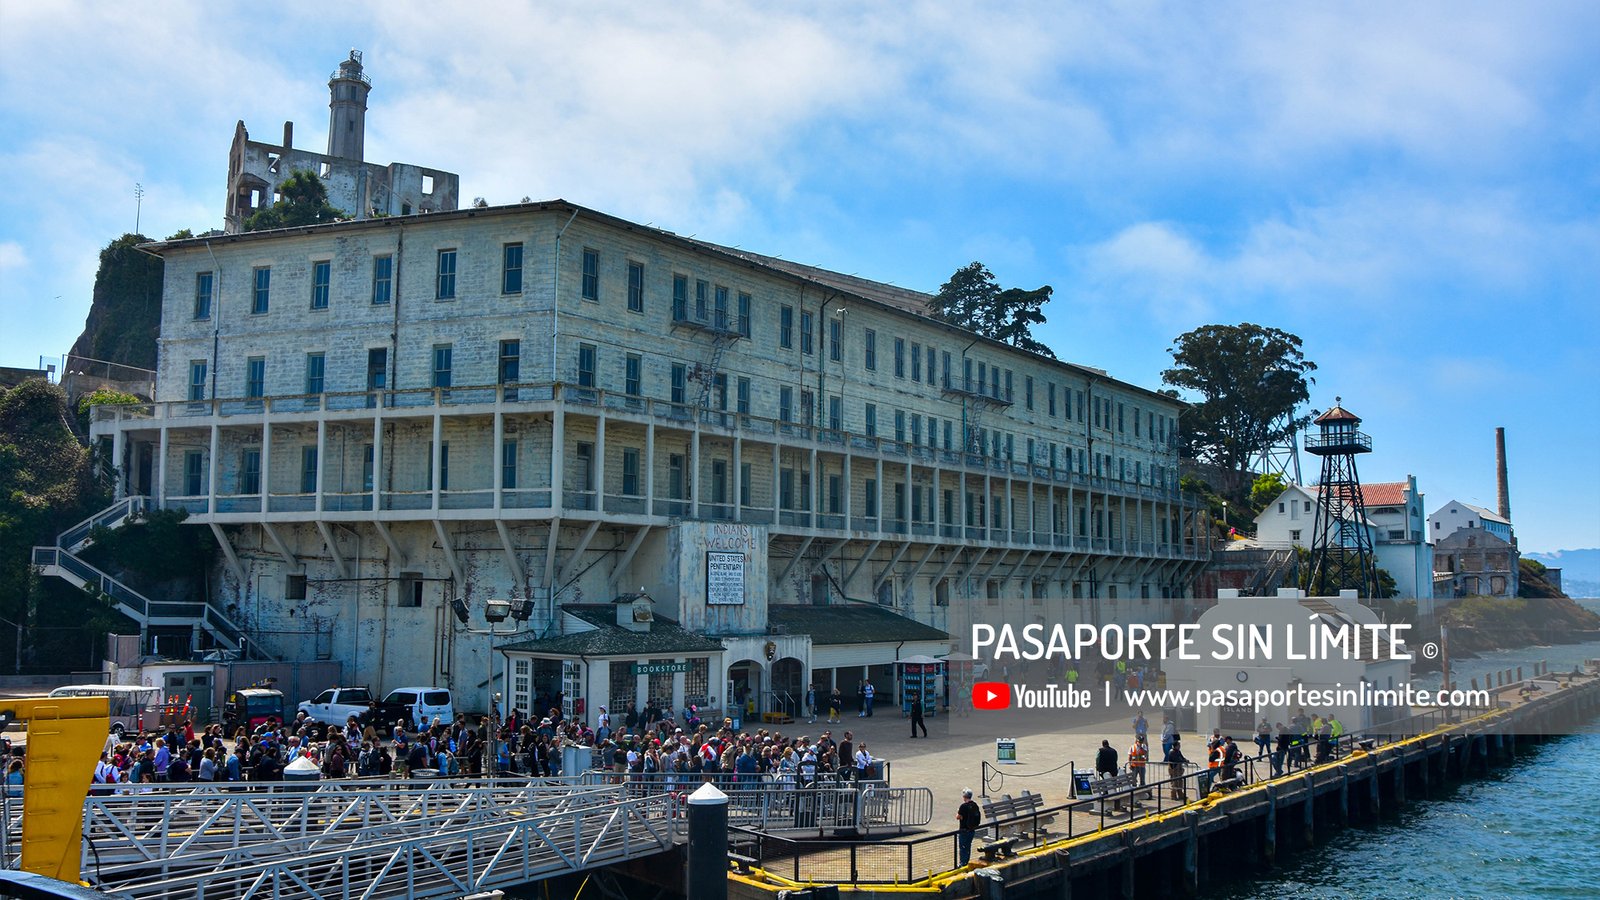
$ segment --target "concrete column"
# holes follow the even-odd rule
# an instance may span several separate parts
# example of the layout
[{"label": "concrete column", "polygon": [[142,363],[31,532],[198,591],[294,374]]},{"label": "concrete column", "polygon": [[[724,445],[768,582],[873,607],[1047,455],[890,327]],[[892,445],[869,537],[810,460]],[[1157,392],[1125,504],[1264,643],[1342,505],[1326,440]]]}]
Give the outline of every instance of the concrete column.
[{"label": "concrete column", "polygon": [[157,468],[155,491],[155,508],[162,508],[167,494],[166,484],[167,480],[168,457],[170,441],[168,428],[163,424],[159,433]]},{"label": "concrete column", "polygon": [[690,445],[690,458],[687,462],[685,476],[687,489],[691,499],[691,517],[696,519],[700,518],[700,512],[701,492],[698,485],[702,454],[701,447],[701,434],[697,418]]},{"label": "concrete column", "polygon": [[564,400],[558,392],[555,411],[552,418],[550,483],[551,491],[551,507],[559,514],[564,508],[565,438],[565,417]]},{"label": "concrete column", "polygon": [[316,461],[315,510],[319,513],[324,511],[326,451],[326,436],[327,424],[325,419],[319,418],[317,425]]},{"label": "concrete column", "polygon": [[498,408],[492,415],[492,445],[490,449],[493,492],[493,508],[497,514],[502,510],[503,506],[502,490],[504,490],[503,477],[502,455],[504,451],[504,415]]},{"label": "concrete column", "polygon": [[381,415],[375,410],[373,419],[372,502],[371,508],[374,513],[381,509],[382,505],[383,475],[383,448]]},{"label": "concrete column", "polygon": [[877,531],[882,532],[885,515],[884,500],[884,476],[883,461],[880,456],[875,462],[875,483],[877,520],[875,524]]},{"label": "concrete column", "polygon": [[932,483],[929,514],[933,524],[934,535],[942,537],[942,489],[941,468],[937,465],[932,468]]},{"label": "concrete column", "polygon": [[442,416],[436,411],[432,417],[432,427],[430,463],[431,508],[436,514],[440,507],[440,496],[443,466],[442,455]]},{"label": "concrete column", "polygon": [[822,492],[825,479],[822,471],[818,464],[819,456],[817,448],[813,446],[808,452],[808,465],[811,477],[811,483],[807,498],[807,506],[806,519],[808,527],[816,527],[817,517],[823,508],[822,499]]},{"label": "concrete column", "polygon": [[772,525],[779,525],[781,496],[780,486],[781,446],[775,441],[771,446],[771,470],[770,474],[773,515]]},{"label": "concrete column", "polygon": [[843,513],[845,530],[851,530],[852,524],[853,506],[852,502],[853,492],[851,454],[847,450],[841,457],[842,474],[841,478],[843,486],[842,509]]},{"label": "concrete column", "polygon": [[743,508],[742,437],[735,436],[733,440],[732,453],[732,500],[734,508],[734,522],[742,522]]},{"label": "concrete column", "polygon": [[602,410],[596,421],[596,440],[594,462],[594,477],[596,500],[595,511],[603,513],[605,509],[606,479],[606,444],[607,418]]},{"label": "concrete column", "polygon": [[118,428],[113,433],[113,446],[112,450],[113,470],[115,474],[114,489],[114,500],[123,499],[126,494],[126,486],[129,474],[124,463],[124,456],[126,448],[125,430]]},{"label": "concrete column", "polygon": [[904,467],[904,480],[905,484],[904,495],[906,499],[905,522],[906,529],[905,534],[910,535],[912,530],[911,525],[913,507],[912,502],[913,485],[912,466],[909,460]]},{"label": "concrete column", "polygon": [[271,463],[272,423],[268,420],[263,422],[262,429],[260,485],[260,512],[264,514],[268,512],[271,489]]},{"label": "concrete column", "polygon": [[646,515],[654,515],[654,491],[653,487],[655,467],[654,450],[656,429],[653,422],[647,425],[644,470],[644,491],[646,499]]},{"label": "concrete column", "polygon": [[208,496],[208,513],[216,514],[219,443],[219,425],[213,420],[210,428],[209,443],[207,492]]}]

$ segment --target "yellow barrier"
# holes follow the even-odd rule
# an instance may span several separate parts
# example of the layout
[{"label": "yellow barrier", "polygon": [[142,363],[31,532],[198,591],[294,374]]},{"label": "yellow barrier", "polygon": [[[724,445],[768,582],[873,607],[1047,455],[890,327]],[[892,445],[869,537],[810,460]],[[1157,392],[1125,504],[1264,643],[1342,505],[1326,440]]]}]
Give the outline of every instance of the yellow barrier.
[{"label": "yellow barrier", "polygon": [[28,734],[24,791],[21,866],[23,870],[70,883],[79,884],[84,803],[92,782],[94,766],[109,734],[109,699],[102,697],[0,700],[0,712],[17,721],[26,721]]}]

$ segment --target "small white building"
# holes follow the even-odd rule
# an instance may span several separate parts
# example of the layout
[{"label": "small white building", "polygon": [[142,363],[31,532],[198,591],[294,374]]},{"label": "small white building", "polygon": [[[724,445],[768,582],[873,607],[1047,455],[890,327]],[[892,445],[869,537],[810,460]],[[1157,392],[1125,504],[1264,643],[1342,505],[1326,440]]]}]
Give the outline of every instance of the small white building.
[{"label": "small white building", "polygon": [[[1310,646],[1303,638],[1292,651],[1286,639],[1291,629],[1297,638],[1307,635],[1310,626],[1326,626],[1336,629],[1378,624],[1378,616],[1347,590],[1339,597],[1307,597],[1300,590],[1281,589],[1276,597],[1240,597],[1237,590],[1220,590],[1217,605],[1201,615],[1191,655],[1199,659],[1169,659],[1165,664],[1169,688],[1176,691],[1259,691],[1293,693],[1297,688],[1309,692],[1360,692],[1364,683],[1371,690],[1401,690],[1410,677],[1410,661],[1390,656],[1384,643],[1375,650],[1365,645],[1349,660],[1336,653],[1329,658],[1298,659],[1291,656],[1309,655]],[[1398,706],[1344,702],[1318,705],[1289,702],[1281,704],[1233,706],[1203,704],[1196,712],[1195,729],[1204,736],[1217,727],[1243,745],[1253,739],[1257,723],[1264,718],[1271,724],[1287,723],[1301,707],[1308,716],[1333,713],[1344,723],[1346,733],[1358,733],[1410,714]],[[1254,659],[1242,659],[1246,654],[1223,643],[1219,635],[1238,635],[1238,629],[1248,627],[1270,633],[1275,639],[1270,653],[1258,653]]]},{"label": "small white building", "polygon": [[[1423,495],[1418,491],[1415,475],[1402,482],[1381,482],[1362,485],[1366,527],[1373,544],[1375,563],[1394,578],[1399,597],[1419,599],[1419,610],[1424,616],[1431,615],[1433,591],[1433,549],[1426,539],[1426,521],[1423,510]],[[1284,546],[1311,547],[1318,492],[1315,486],[1291,485],[1256,517],[1256,541],[1263,547]]]},{"label": "small white building", "polygon": [[1431,537],[1435,544],[1459,530],[1482,530],[1493,534],[1508,543],[1515,544],[1514,529],[1509,519],[1485,508],[1453,500],[1430,515]]}]

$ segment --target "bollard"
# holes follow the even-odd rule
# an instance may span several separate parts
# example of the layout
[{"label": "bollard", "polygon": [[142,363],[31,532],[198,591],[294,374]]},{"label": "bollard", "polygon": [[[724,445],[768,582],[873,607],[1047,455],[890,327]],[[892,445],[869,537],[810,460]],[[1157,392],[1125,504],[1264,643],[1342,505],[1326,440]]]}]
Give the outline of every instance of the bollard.
[{"label": "bollard", "polygon": [[705,783],[687,798],[688,816],[688,859],[686,869],[686,895],[697,900],[728,900],[727,872],[728,864],[728,796],[710,783]]}]

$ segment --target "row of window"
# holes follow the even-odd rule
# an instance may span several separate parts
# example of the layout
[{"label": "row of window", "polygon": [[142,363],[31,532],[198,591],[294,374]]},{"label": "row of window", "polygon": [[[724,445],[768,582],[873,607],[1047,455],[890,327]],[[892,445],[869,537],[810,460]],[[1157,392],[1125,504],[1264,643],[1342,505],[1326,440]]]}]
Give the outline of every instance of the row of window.
[{"label": "row of window", "polygon": [[[983,394],[997,401],[1014,402],[1014,371],[963,356],[960,381],[952,381],[953,353],[896,336],[893,340],[893,376],[941,389]],[[731,310],[729,287],[694,278],[691,319],[690,275],[672,274],[672,315],[674,322],[695,321],[750,338],[753,300],[749,293],[739,292]],[[1127,434],[1129,417],[1125,402],[1092,395],[1085,404],[1085,392],[1060,385],[1059,389],[1061,417],[1083,423],[1087,417],[1095,427]],[[436,299],[449,300],[456,297],[457,250],[438,249],[434,289]],[[373,256],[371,304],[389,304],[393,296],[394,262],[391,254]],[[523,244],[516,242],[502,245],[502,293],[514,294],[522,291]],[[1167,416],[1132,408],[1132,434],[1167,442],[1171,421]],[[580,295],[587,301],[600,302],[599,250],[583,248]],[[310,308],[327,309],[330,299],[331,260],[312,262]],[[631,260],[627,264],[627,307],[632,312],[644,312],[645,265]],[[270,305],[271,266],[253,269],[252,314],[266,314]],[[195,319],[210,318],[215,281],[212,271],[196,274]],[[830,360],[845,363],[843,320],[831,318],[825,340]],[[779,310],[778,344],[781,349],[794,349],[795,307],[783,304]],[[813,355],[814,314],[803,310],[798,313],[800,353]],[[877,371],[877,330],[863,329],[863,369]],[[1058,384],[1047,381],[1044,392],[1048,416],[1058,415]],[[589,364],[579,366],[580,383],[593,386],[594,348],[586,344]],[[1023,378],[1023,401],[1027,410],[1035,410],[1035,379],[1030,375]],[[434,386],[449,386],[438,379],[439,366],[436,359]]]},{"label": "row of window", "polygon": [[[370,299],[371,305],[388,305],[393,299],[395,265],[392,253],[372,256]],[[457,292],[457,249],[438,249],[433,289],[435,300],[454,300]],[[313,310],[327,310],[331,302],[331,260],[325,259],[311,262],[309,308]],[[522,290],[523,244],[509,243],[502,246],[502,293],[517,294]],[[251,315],[266,315],[271,305],[272,266],[259,266],[252,269],[251,284]],[[216,283],[215,272],[205,271],[196,274],[192,317],[197,320],[211,319]]]},{"label": "row of window", "polygon": [[[957,421],[894,410],[894,440],[939,449],[956,450]],[[961,450],[988,457],[1016,461],[1016,434],[961,422]],[[794,387],[779,387],[777,418],[784,422],[815,426],[818,409],[812,390],[800,389],[797,421]],[[1053,469],[1073,470],[1073,449],[1052,441],[1037,441],[1029,436],[1024,459],[1033,465],[1048,465]],[[432,349],[431,386],[438,388],[453,387],[453,344],[436,344]],[[499,345],[498,380],[501,384],[517,383],[520,370],[520,340],[502,340]],[[265,397],[266,359],[263,355],[246,358],[245,398],[258,399]],[[305,355],[305,394],[316,394],[325,391],[326,354],[314,351]],[[368,349],[366,388],[375,391],[387,386],[388,348]],[[582,341],[578,345],[578,387],[596,387],[597,346]],[[1094,454],[1092,465],[1094,475],[1129,480],[1129,460],[1108,454]],[[642,398],[642,354],[627,353],[624,362],[624,394]],[[688,404],[689,367],[675,362],[670,369],[670,402]],[[189,400],[204,400],[207,388],[208,366],[205,360],[190,361]],[[716,373],[708,386],[707,404],[722,412],[728,411],[728,379],[725,373]],[[751,415],[752,379],[740,375],[735,381],[736,413]],[[827,396],[826,427],[834,431],[845,431],[843,397]],[[863,405],[864,435],[879,437],[878,404],[868,402]],[[1144,483],[1146,471],[1142,461],[1133,460],[1131,472],[1135,483]],[[1091,468],[1083,449],[1077,449],[1076,471],[1084,475]],[[1152,464],[1148,471],[1152,484],[1163,484],[1164,468]]]}]

